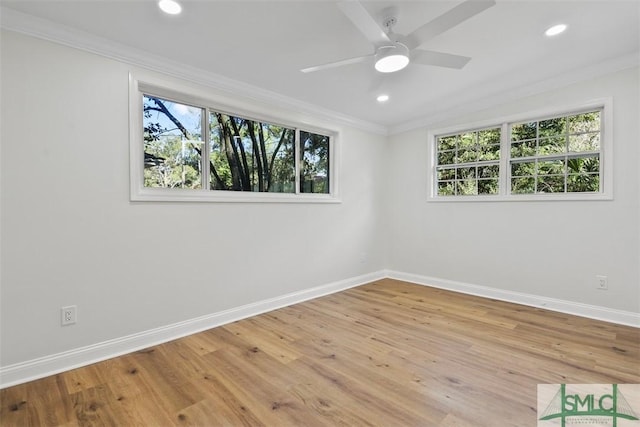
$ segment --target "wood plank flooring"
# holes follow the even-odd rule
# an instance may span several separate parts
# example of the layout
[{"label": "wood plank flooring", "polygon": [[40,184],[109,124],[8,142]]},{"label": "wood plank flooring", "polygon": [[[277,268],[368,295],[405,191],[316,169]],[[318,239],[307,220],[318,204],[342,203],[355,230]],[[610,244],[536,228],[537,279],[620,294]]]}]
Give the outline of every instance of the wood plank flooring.
[{"label": "wood plank flooring", "polygon": [[138,352],[0,391],[0,425],[5,426],[264,426],[536,426],[537,383],[640,383],[640,329],[633,328],[386,279],[325,297],[287,307]]}]

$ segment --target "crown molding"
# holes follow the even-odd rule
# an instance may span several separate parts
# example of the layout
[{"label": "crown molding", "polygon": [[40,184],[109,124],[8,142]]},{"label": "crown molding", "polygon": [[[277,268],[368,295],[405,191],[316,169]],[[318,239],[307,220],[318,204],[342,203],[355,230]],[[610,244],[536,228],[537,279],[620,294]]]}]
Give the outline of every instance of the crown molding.
[{"label": "crown molding", "polygon": [[167,75],[250,100],[276,105],[289,109],[306,113],[316,117],[381,135],[388,135],[389,129],[385,126],[346,115],[233,79],[195,67],[176,62],[161,56],[60,24],[14,10],[0,5],[0,28],[38,38],[85,51],[131,65]]},{"label": "crown molding", "polygon": [[583,66],[553,77],[525,85],[516,83],[511,86],[505,86],[506,78],[496,78],[478,85],[484,89],[477,91],[473,97],[464,102],[460,102],[460,98],[464,98],[464,93],[457,94],[453,94],[448,98],[456,100],[443,108],[443,104],[439,102],[437,111],[420,118],[403,123],[389,128],[389,135],[394,135],[420,128],[427,128],[449,119],[495,107],[527,97],[539,94],[570,85],[627,69],[640,66],[640,53],[636,52],[613,58],[587,66]]},{"label": "crown molding", "polygon": [[[0,6],[0,28],[53,42],[89,52],[134,66],[174,77],[253,101],[274,104],[296,111],[300,111],[322,119],[385,136],[394,135],[421,128],[429,127],[449,119],[483,110],[569,85],[640,65],[640,54],[636,52],[586,66],[582,66],[565,73],[527,85],[515,83],[505,87],[508,78],[495,78],[476,86],[483,88],[470,98],[468,92],[453,94],[448,99],[456,99],[448,104],[438,103],[438,109],[431,112],[425,112],[422,117],[388,127],[350,116],[252,85],[195,67],[191,67],[145,51],[47,20]],[[463,98],[467,98],[464,103],[459,100]]]}]

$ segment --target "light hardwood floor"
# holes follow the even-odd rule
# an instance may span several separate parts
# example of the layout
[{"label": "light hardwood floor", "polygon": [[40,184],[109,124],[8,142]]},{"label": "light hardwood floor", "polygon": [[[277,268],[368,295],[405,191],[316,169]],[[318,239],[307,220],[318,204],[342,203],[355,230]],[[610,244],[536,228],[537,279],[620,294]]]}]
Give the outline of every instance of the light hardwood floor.
[{"label": "light hardwood floor", "polygon": [[264,314],[121,357],[0,391],[2,426],[78,425],[159,426],[361,426],[536,426],[538,383],[640,383],[640,329],[633,328],[391,280],[383,280]]}]

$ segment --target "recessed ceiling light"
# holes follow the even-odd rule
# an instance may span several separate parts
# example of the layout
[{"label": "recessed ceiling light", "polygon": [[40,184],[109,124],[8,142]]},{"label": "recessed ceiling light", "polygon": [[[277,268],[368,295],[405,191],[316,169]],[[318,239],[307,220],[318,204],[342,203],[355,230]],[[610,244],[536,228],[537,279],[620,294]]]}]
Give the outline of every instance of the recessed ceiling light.
[{"label": "recessed ceiling light", "polygon": [[559,24],[553,26],[549,28],[545,31],[545,35],[550,37],[553,36],[558,35],[562,33],[567,29],[567,25],[563,24]]},{"label": "recessed ceiling light", "polygon": [[389,100],[389,95],[385,94],[380,94],[376,99],[377,101],[381,103],[385,102]]},{"label": "recessed ceiling light", "polygon": [[162,11],[168,14],[172,14],[173,15],[181,13],[182,9],[181,5],[175,1],[173,0],[159,0],[158,5]]}]

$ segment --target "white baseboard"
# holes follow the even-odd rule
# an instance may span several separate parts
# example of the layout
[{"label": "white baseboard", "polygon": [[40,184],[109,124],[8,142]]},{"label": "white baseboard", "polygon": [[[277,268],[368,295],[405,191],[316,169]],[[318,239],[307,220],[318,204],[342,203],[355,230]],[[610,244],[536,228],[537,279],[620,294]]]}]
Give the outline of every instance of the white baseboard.
[{"label": "white baseboard", "polygon": [[472,284],[402,272],[387,270],[385,275],[390,278],[442,289],[525,305],[579,316],[599,320],[635,327],[640,327],[640,314],[631,312],[551,298]]},{"label": "white baseboard", "polygon": [[391,270],[383,270],[363,275],[253,303],[173,324],[48,356],[0,368],[0,389],[63,372],[136,351],[249,317],[294,304],[334,293],[385,278],[390,278],[447,290],[531,306],[614,323],[636,327],[640,327],[640,314],[517,292]]},{"label": "white baseboard", "polygon": [[363,275],[253,303],[173,324],[119,338],[15,364],[0,368],[0,389],[63,372],[136,351],[256,315],[287,306],[344,290],[377,280],[381,279],[386,277],[384,270]]}]

